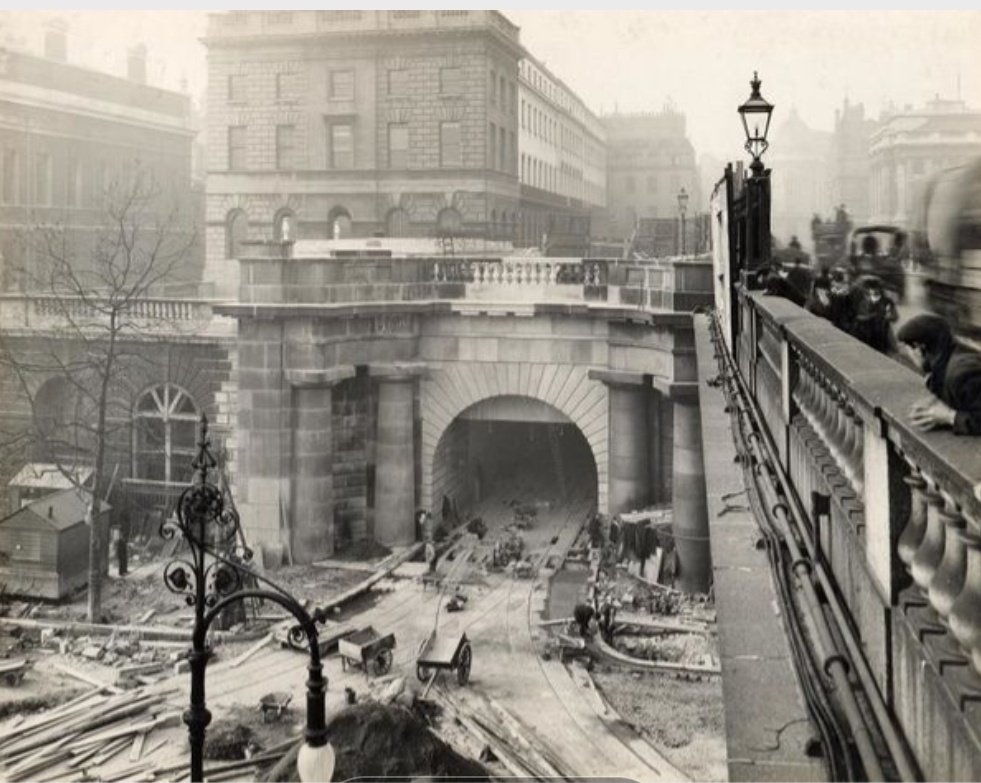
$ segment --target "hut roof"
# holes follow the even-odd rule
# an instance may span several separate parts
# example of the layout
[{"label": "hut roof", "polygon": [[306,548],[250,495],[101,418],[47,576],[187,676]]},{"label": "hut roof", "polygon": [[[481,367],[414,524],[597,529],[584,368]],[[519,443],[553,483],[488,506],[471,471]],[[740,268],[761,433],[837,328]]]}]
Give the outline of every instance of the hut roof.
[{"label": "hut roof", "polygon": [[[12,520],[29,518],[36,524],[45,524],[57,530],[62,531],[84,522],[91,496],[90,492],[73,488],[53,493],[29,504],[0,520],[0,524],[6,524]],[[109,510],[108,504],[102,503],[101,514]]]},{"label": "hut roof", "polygon": [[[90,479],[93,472],[91,468],[78,466],[61,470],[57,465],[48,463],[28,463],[9,481],[9,486],[16,487],[58,490],[71,488],[76,485],[83,485]],[[66,472],[74,476],[77,484],[73,484],[65,474]]]}]

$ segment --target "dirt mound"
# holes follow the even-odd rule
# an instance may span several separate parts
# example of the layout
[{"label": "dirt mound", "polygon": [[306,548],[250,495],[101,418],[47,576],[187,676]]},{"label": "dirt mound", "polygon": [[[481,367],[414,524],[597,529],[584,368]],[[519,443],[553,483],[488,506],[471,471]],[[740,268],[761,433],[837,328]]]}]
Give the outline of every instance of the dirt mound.
[{"label": "dirt mound", "polygon": [[[400,706],[365,703],[351,706],[335,716],[328,725],[330,740],[337,757],[333,780],[347,780],[358,777],[378,778],[388,776],[471,777],[480,780],[489,780],[489,775],[482,765],[457,753],[428,730],[424,722],[412,711]],[[295,749],[284,765],[278,765],[266,780],[296,781]],[[291,771],[284,776],[282,772],[285,765]]]}]

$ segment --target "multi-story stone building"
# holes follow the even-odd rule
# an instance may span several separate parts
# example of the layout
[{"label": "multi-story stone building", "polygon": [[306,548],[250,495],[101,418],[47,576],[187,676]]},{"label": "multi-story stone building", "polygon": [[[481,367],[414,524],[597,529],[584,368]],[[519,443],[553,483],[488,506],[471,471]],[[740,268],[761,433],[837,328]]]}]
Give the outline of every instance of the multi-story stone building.
[{"label": "multi-story stone building", "polygon": [[208,109],[208,259],[213,277],[228,280],[243,240],[282,236],[286,224],[293,238],[334,238],[348,236],[433,236],[439,233],[492,235],[513,234],[519,208],[517,135],[518,131],[518,64],[522,54],[517,27],[496,11],[456,10],[242,12],[211,14],[206,39],[209,66]]},{"label": "multi-story stone building", "polygon": [[[32,243],[23,241],[25,233],[40,225],[65,227],[70,249],[84,263],[86,243],[106,221],[106,193],[112,186],[122,186],[140,170],[160,196],[157,204],[162,212],[180,205],[189,221],[193,219],[193,199],[191,187],[191,148],[193,133],[189,125],[189,96],[146,84],[146,49],[138,45],[129,51],[127,79],[68,63],[65,25],[53,23],[46,31],[44,56],[11,49],[0,50],[0,216],[3,288],[19,287],[24,281],[17,271],[34,265]],[[200,279],[204,250],[191,254],[174,279]],[[188,223],[181,223],[181,230],[189,229]]]},{"label": "multi-story stone building", "polygon": [[604,202],[605,162],[600,124],[573,92],[522,50],[518,28],[497,11],[455,10],[236,12],[211,15],[209,22],[208,254],[213,277],[223,279],[245,240],[282,236],[285,223],[293,238],[473,236],[537,245],[550,226],[585,217]]},{"label": "multi-story stone building", "polygon": [[829,205],[827,167],[830,145],[830,133],[812,129],[805,124],[794,107],[787,118],[769,134],[770,147],[765,160],[766,165],[772,167],[771,179],[772,197],[771,233],[784,246],[795,236],[805,248],[811,246],[810,224],[815,214],[823,214]]},{"label": "multi-story stone building", "polygon": [[544,236],[546,245],[552,245],[560,235],[586,237],[600,225],[606,205],[606,133],[600,120],[570,88],[527,52],[519,65],[519,137],[521,201],[518,241],[520,245],[538,245]]},{"label": "multi-story stone building", "polygon": [[866,116],[864,104],[851,104],[846,98],[843,107],[835,112],[835,126],[831,138],[828,165],[828,195],[831,206],[844,206],[856,225],[864,224],[869,218],[869,146],[871,137],[877,126],[877,121]]},{"label": "multi-story stone building", "polygon": [[870,140],[870,219],[874,222],[888,223],[905,227],[911,226],[916,209],[922,198],[924,189],[931,175],[943,169],[960,165],[981,155],[981,111],[971,110],[960,100],[942,100],[938,98],[922,109],[914,111],[910,107],[885,118]]},{"label": "multi-story stone building", "polygon": [[604,115],[602,121],[607,133],[608,161],[608,209],[611,220],[611,237],[628,238],[641,219],[679,217],[678,195],[683,187],[689,196],[689,210],[701,203],[699,178],[694,149],[686,134],[686,117],[669,107],[658,113]]}]

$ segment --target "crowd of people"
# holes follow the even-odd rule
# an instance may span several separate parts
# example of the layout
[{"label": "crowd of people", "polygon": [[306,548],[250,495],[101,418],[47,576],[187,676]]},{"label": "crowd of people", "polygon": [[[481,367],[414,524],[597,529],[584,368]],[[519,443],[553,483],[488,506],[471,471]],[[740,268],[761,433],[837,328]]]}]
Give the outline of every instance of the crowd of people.
[{"label": "crowd of people", "polygon": [[765,279],[765,292],[787,298],[816,315],[830,321],[837,327],[879,351],[888,354],[895,354],[898,349],[892,326],[898,319],[896,304],[878,276],[862,271],[870,268],[869,262],[863,263],[865,255],[876,253],[876,247],[864,246],[862,255],[854,257],[849,264],[841,264],[814,274],[795,237],[786,252],[772,262]]},{"label": "crowd of people", "polygon": [[[937,314],[925,313],[912,317],[895,332],[894,327],[899,317],[893,291],[886,290],[880,277],[868,273],[869,265],[861,263],[862,257],[852,258],[850,264],[841,264],[815,274],[795,239],[790,244],[791,253],[784,253],[772,263],[763,281],[766,293],[787,298],[815,315],[823,318],[876,350],[904,361],[924,373],[929,396],[912,407],[909,420],[920,429],[950,428],[957,435],[981,435],[981,354],[958,342],[947,322]],[[875,247],[863,247],[863,255],[875,253]]]}]

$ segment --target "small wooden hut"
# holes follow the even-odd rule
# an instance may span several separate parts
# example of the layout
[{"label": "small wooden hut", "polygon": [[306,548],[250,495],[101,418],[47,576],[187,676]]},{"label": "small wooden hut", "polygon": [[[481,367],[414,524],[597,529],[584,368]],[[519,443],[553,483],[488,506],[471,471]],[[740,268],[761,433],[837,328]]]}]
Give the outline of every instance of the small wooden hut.
[{"label": "small wooden hut", "polygon": [[[58,600],[87,583],[89,528],[84,522],[92,494],[86,491],[72,488],[55,492],[28,504],[0,520],[0,584],[5,584],[7,593]],[[108,528],[110,508],[104,503],[100,515],[100,525]]]}]

